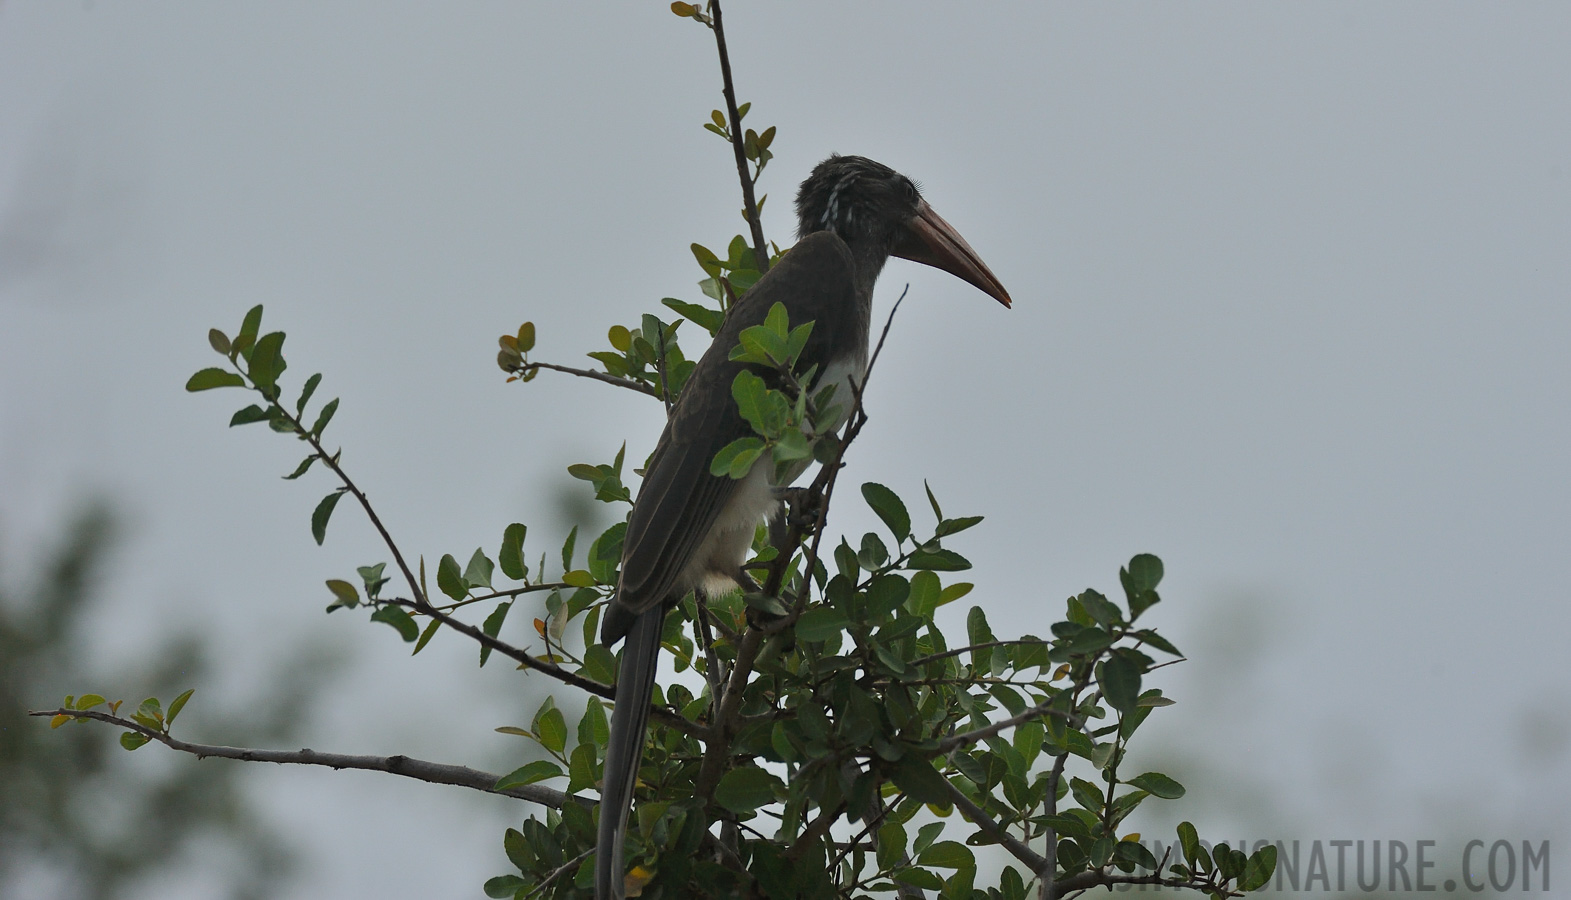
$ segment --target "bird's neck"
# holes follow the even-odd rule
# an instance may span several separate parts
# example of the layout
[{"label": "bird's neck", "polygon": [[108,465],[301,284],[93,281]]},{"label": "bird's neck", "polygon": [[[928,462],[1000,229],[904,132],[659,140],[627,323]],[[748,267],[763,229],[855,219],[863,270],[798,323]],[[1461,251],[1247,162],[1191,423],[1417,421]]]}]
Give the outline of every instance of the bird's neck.
[{"label": "bird's neck", "polygon": [[889,248],[871,240],[847,241],[847,246],[852,254],[856,296],[860,302],[864,333],[870,316],[871,304],[875,284],[890,256]]}]

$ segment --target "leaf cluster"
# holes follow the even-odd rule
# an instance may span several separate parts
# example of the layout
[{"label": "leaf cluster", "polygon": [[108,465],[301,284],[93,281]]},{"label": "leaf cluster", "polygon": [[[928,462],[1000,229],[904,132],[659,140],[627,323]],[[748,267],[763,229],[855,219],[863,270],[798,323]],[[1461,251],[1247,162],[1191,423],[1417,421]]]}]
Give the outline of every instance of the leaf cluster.
[{"label": "leaf cluster", "polygon": [[[157,697],[150,697],[142,701],[130,717],[133,721],[158,734],[169,735],[169,729],[194,692],[194,688],[183,692],[171,701],[166,712]],[[124,700],[109,701],[99,694],[87,694],[79,696],[66,695],[60,708],[85,712],[104,704],[111,715],[116,715]],[[154,738],[140,731],[128,730],[121,734],[119,739],[123,748],[128,751],[138,749]],[[69,722],[85,723],[91,720],[84,716],[74,716],[62,713],[50,717],[50,728],[57,728]]]}]

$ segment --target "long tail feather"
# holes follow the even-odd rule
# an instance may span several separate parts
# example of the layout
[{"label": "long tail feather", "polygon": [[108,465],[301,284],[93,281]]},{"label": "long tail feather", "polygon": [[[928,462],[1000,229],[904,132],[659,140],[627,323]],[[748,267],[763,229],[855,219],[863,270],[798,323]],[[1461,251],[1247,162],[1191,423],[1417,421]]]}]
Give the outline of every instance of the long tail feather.
[{"label": "long tail feather", "polygon": [[617,685],[605,761],[596,854],[596,900],[621,900],[624,896],[624,844],[633,791],[644,747],[665,612],[664,606],[658,606],[638,616],[627,633]]}]

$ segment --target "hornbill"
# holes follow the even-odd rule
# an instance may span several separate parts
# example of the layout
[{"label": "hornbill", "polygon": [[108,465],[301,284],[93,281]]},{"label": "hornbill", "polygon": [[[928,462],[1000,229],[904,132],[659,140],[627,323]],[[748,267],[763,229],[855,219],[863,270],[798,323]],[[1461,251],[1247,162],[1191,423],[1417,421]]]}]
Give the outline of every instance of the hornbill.
[{"label": "hornbill", "polygon": [[846,416],[853,406],[849,380],[861,385],[867,363],[873,286],[891,254],[948,271],[1009,306],[1009,294],[964,239],[929,206],[912,180],[868,158],[835,155],[819,164],[802,184],[796,200],[800,240],[728,312],[722,326],[686,382],[650,460],[625,534],[619,587],[604,614],[601,642],[609,648],[625,637],[606,754],[597,844],[596,897],[605,900],[624,896],[624,841],[631,800],[643,749],[665,612],[691,590],[715,597],[755,583],[742,569],[757,525],[779,509],[778,490],[802,473],[800,468],[781,483],[771,482],[773,466],[759,463],[741,480],[710,474],[711,463],[720,448],[752,433],[732,397],[732,382],[745,365],[728,358],[743,329],[762,323],[774,303],[784,304],[791,326],[814,322],[799,368],[818,367],[813,392],[830,383],[839,385],[833,395]]}]

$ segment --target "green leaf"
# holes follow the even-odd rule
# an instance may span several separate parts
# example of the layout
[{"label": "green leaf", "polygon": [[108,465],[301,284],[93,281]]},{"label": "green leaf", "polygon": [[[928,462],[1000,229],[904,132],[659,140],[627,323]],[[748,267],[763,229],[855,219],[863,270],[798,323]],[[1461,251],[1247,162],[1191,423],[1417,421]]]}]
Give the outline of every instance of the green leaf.
[{"label": "green leaf", "polygon": [[[512,602],[501,602],[486,619],[482,626],[482,632],[491,637],[496,638],[510,610]],[[480,651],[480,666],[484,666],[492,650],[490,645],[482,644]]]},{"label": "green leaf", "polygon": [[612,684],[615,680],[615,658],[611,650],[597,642],[588,645],[585,650],[581,673],[587,677],[602,684]]},{"label": "green leaf", "polygon": [[514,788],[561,776],[564,774],[556,763],[545,760],[539,760],[529,763],[503,776],[496,782],[494,789],[500,791]]},{"label": "green leaf", "polygon": [[942,511],[936,498],[927,482],[924,479],[924,489],[935,516],[941,523],[944,519]]},{"label": "green leaf", "polygon": [[868,504],[891,531],[898,542],[906,539],[910,534],[910,519],[909,514],[903,502],[892,490],[878,483],[868,482],[862,485],[862,495]]},{"label": "green leaf", "polygon": [[405,610],[397,606],[388,605],[378,609],[370,615],[371,620],[388,624],[395,628],[405,642],[414,642],[419,636],[419,629],[417,625]]},{"label": "green leaf", "polygon": [[611,584],[617,582],[617,574],[621,559],[624,539],[627,527],[627,522],[617,522],[596,538],[590,546],[587,559],[589,570],[597,582]]},{"label": "green leaf", "polygon": [[1143,641],[1147,644],[1157,649],[1175,656],[1182,656],[1181,652],[1171,643],[1151,629],[1144,629],[1133,633],[1133,636]]},{"label": "green leaf", "polygon": [[893,767],[891,777],[898,788],[914,799],[924,803],[940,806],[947,806],[951,803],[947,783],[929,761],[914,753],[906,753]]},{"label": "green leaf", "polygon": [[905,604],[906,609],[914,615],[928,619],[938,607],[942,588],[938,578],[931,571],[917,571],[910,579],[910,591]]},{"label": "green leaf", "polygon": [[527,527],[519,523],[512,523],[506,527],[498,559],[498,564],[508,578],[521,581],[527,578],[527,564],[523,555],[523,547],[527,533]]},{"label": "green leaf", "polygon": [[710,473],[717,477],[728,476],[734,479],[745,477],[765,446],[763,441],[756,437],[746,437],[734,441],[722,448],[716,455],[710,466]]},{"label": "green leaf", "polygon": [[259,304],[249,310],[244,317],[242,325],[233,344],[235,348],[249,347],[254,341],[259,332],[263,311],[263,306]]},{"label": "green leaf", "polygon": [[270,418],[270,413],[258,405],[252,404],[236,412],[230,420],[229,427],[266,421]]},{"label": "green leaf", "polygon": [[534,868],[535,855],[528,842],[518,830],[513,828],[508,828],[504,834],[504,850],[509,860],[522,871],[530,871]]},{"label": "green leaf", "polygon": [[283,480],[295,480],[302,476],[314,463],[319,458],[314,454],[304,459],[290,475],[283,476]]},{"label": "green leaf", "polygon": [[[76,699],[74,704],[67,703],[66,707],[81,711],[89,710],[107,701],[102,695],[88,694]],[[173,721],[173,711],[170,715],[170,720]],[[189,690],[186,695],[182,695],[182,697],[188,696],[190,692]],[[176,703],[184,703],[180,699]],[[176,708],[172,706],[172,710]]]},{"label": "green leaf", "polygon": [[323,406],[319,413],[317,418],[311,429],[311,434],[319,438],[333,417],[339,404],[339,398],[335,398]]},{"label": "green leaf", "polygon": [[132,716],[134,720],[147,727],[162,731],[165,723],[164,716],[159,701],[151,697],[144,699]]},{"label": "green leaf", "polygon": [[1132,558],[1127,568],[1129,579],[1135,590],[1141,591],[1148,590],[1154,590],[1161,580],[1164,574],[1163,565],[1159,558],[1150,554],[1139,554]]},{"label": "green leaf", "polygon": [[238,374],[221,368],[212,367],[203,369],[192,375],[185,385],[185,389],[189,392],[196,392],[225,387],[242,387],[246,384],[244,378]]},{"label": "green leaf", "polygon": [[938,606],[942,607],[969,594],[974,587],[973,583],[959,582],[945,587],[941,592],[939,597]]},{"label": "green leaf", "polygon": [[572,561],[578,530],[578,526],[574,525],[570,531],[563,545],[561,556],[563,571],[567,572],[573,568]]},{"label": "green leaf", "polygon": [[1177,827],[1177,834],[1186,861],[1194,868],[1198,860],[1201,848],[1195,827],[1189,821],[1183,821]]},{"label": "green leaf", "polygon": [[1277,847],[1273,844],[1268,844],[1249,856],[1244,872],[1238,883],[1239,889],[1243,891],[1253,891],[1265,886],[1273,876],[1277,861]]},{"label": "green leaf", "polygon": [[908,884],[918,888],[937,891],[944,889],[944,882],[934,874],[924,869],[911,867],[898,870],[892,873],[893,880],[903,884]]},{"label": "green leaf", "polygon": [[921,827],[913,844],[913,852],[919,854],[929,846],[942,832],[944,828],[944,823],[940,821],[929,823]]},{"label": "green leaf", "polygon": [[507,900],[514,897],[519,890],[528,887],[529,883],[515,875],[503,875],[489,879],[484,883],[483,890],[487,897],[496,900]]},{"label": "green leaf", "polygon": [[334,508],[343,494],[342,489],[329,494],[322,499],[313,512],[311,522],[312,535],[319,546],[324,542],[327,525]]},{"label": "green leaf", "polygon": [[469,589],[468,585],[464,580],[456,560],[451,554],[444,554],[438,566],[437,578],[439,590],[455,601],[461,601],[467,597]]},{"label": "green leaf", "polygon": [[582,741],[574,749],[569,758],[569,781],[566,791],[572,793],[594,787],[595,783],[595,773],[596,750],[595,745]]},{"label": "green leaf", "polygon": [[194,693],[194,688],[185,691],[172,701],[167,712],[167,722],[172,725],[175,719],[186,703]]},{"label": "green leaf", "polygon": [[412,655],[418,654],[431,640],[441,625],[441,620],[433,618],[427,626],[422,632],[411,654]]},{"label": "green leaf", "polygon": [[[987,621],[985,611],[979,606],[973,606],[968,613],[967,620],[967,627],[968,643],[972,645],[980,645],[993,642],[995,638]],[[988,651],[977,651],[984,653]]]},{"label": "green leaf", "polygon": [[151,738],[143,733],[134,731],[126,731],[121,734],[119,740],[122,747],[128,751],[133,751],[149,742]]},{"label": "green leaf", "polygon": [[358,589],[350,582],[340,579],[330,579],[326,581],[326,585],[334,596],[335,600],[327,609],[328,613],[340,607],[354,608],[360,603],[360,597]]},{"label": "green leaf", "polygon": [[600,699],[592,696],[587,702],[584,715],[580,718],[577,735],[580,744],[588,744],[594,747],[603,747],[609,739],[609,726],[604,706]]},{"label": "green leaf", "polygon": [[1157,797],[1164,799],[1178,799],[1185,795],[1185,788],[1175,780],[1166,775],[1155,772],[1147,772],[1127,781],[1130,785],[1144,790]]},{"label": "green leaf", "polygon": [[1091,812],[1096,813],[1102,809],[1105,797],[1101,789],[1094,783],[1074,776],[1070,781],[1072,793],[1077,803]]},{"label": "green leaf", "polygon": [[494,566],[491,560],[485,556],[483,549],[477,548],[466,567],[462,577],[471,586],[478,585],[491,588],[492,575],[494,570]]},{"label": "green leaf", "polygon": [[742,766],[725,773],[716,787],[714,795],[716,802],[730,811],[738,813],[750,812],[775,801],[777,792],[784,792],[785,786],[779,778],[766,770],[753,766]]},{"label": "green leaf", "polygon": [[878,843],[876,853],[876,861],[881,870],[891,869],[900,862],[906,851],[907,834],[903,825],[897,822],[887,822],[878,829]]},{"label": "green leaf", "polygon": [[555,707],[554,702],[548,699],[536,716],[533,727],[542,746],[554,753],[561,753],[565,748],[567,733],[565,719],[561,711]]},{"label": "green leaf", "polygon": [[955,869],[972,867],[976,864],[973,852],[963,844],[956,841],[940,841],[929,846],[918,855],[917,862],[924,865]]},{"label": "green leaf", "polygon": [[984,517],[980,516],[970,516],[944,520],[940,522],[935,531],[935,537],[943,537],[963,531],[970,528],[983,521]]},{"label": "green leaf", "polygon": [[586,588],[593,587],[596,583],[592,573],[581,569],[566,572],[562,576],[562,582],[578,588]]},{"label": "green leaf", "polygon": [[516,341],[518,349],[521,353],[527,353],[534,347],[536,338],[536,328],[532,322],[525,322],[520,327],[516,335]]},{"label": "green leaf", "polygon": [[390,579],[383,576],[386,562],[368,566],[357,567],[357,572],[361,577],[365,586],[368,597],[375,597],[380,590]]},{"label": "green leaf", "polygon": [[304,385],[300,396],[297,402],[297,414],[303,415],[304,409],[320,382],[322,377],[321,373],[316,373],[309,377]]},{"label": "green leaf", "polygon": [[1135,663],[1122,654],[1113,654],[1101,663],[1098,680],[1103,694],[1111,707],[1123,713],[1129,713],[1135,708],[1140,692],[1141,673]]},{"label": "green leaf", "polygon": [[827,640],[845,630],[849,623],[845,614],[833,607],[819,606],[808,610],[797,620],[796,631],[798,639],[811,643]]},{"label": "green leaf", "polygon": [[1096,624],[1106,627],[1122,620],[1121,612],[1116,605],[1094,590],[1087,590],[1081,594],[1071,599],[1071,602],[1079,603],[1082,608]]},{"label": "green leaf", "polygon": [[971,563],[959,554],[947,549],[919,550],[912,553],[906,564],[907,568],[912,569],[939,571],[963,571],[971,568]]},{"label": "green leaf", "polygon": [[222,330],[215,328],[211,328],[209,332],[209,342],[211,347],[220,354],[227,356],[230,352],[232,346],[230,341]]},{"label": "green leaf", "polygon": [[724,319],[724,314],[720,311],[672,298],[663,298],[661,302],[669,308],[708,331],[712,337],[717,333]]},{"label": "green leaf", "polygon": [[285,339],[284,332],[270,332],[257,340],[249,355],[249,374],[253,383],[271,399],[276,397],[276,381],[286,368],[286,364],[282,354],[282,345]]}]

